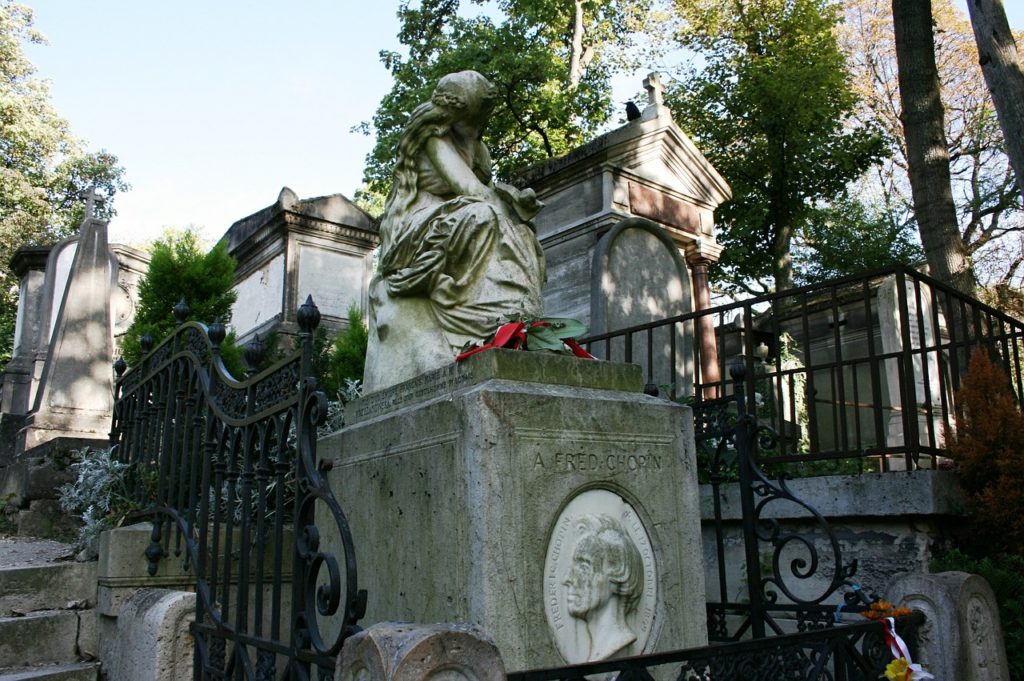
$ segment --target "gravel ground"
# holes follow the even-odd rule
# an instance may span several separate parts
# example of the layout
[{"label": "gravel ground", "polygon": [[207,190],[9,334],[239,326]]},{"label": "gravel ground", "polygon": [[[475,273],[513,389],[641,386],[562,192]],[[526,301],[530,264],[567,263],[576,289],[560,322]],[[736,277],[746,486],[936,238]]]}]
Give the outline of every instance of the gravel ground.
[{"label": "gravel ground", "polygon": [[51,540],[9,536],[0,538],[0,569],[33,566],[74,559],[75,553],[73,545]]}]

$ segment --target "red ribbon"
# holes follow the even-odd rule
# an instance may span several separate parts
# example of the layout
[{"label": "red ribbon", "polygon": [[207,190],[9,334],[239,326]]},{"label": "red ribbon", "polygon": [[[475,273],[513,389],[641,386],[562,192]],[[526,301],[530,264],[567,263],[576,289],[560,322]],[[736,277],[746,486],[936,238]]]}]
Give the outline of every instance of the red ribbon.
[{"label": "red ribbon", "polygon": [[[489,349],[502,348],[517,350],[521,349],[526,345],[528,336],[525,322],[509,322],[498,328],[492,341],[483,345],[464,351],[456,356],[456,361],[460,362],[473,355]],[[587,359],[597,359],[582,348],[575,339],[564,339],[563,342],[576,357]],[[530,328],[534,328],[548,326],[550,322],[542,321],[531,322]]]}]

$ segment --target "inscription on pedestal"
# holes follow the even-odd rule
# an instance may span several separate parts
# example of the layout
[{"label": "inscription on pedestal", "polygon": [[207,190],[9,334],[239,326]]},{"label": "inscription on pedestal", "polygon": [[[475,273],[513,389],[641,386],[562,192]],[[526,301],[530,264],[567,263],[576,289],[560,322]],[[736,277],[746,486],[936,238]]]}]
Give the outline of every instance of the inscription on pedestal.
[{"label": "inscription on pedestal", "polygon": [[641,520],[631,505],[616,493],[603,489],[591,489],[575,496],[557,518],[548,545],[544,574],[544,603],[551,634],[561,655],[570,664],[642,653],[649,642],[657,604],[657,572],[650,538]]},{"label": "inscription on pedestal", "polygon": [[423,374],[413,379],[354,401],[348,409],[348,419],[351,424],[386,414],[404,406],[419,403],[444,393],[450,393],[459,387],[469,384],[473,379],[472,368],[464,364],[453,364],[447,367]]},{"label": "inscription on pedestal", "polygon": [[549,454],[538,453],[534,456],[533,467],[556,473],[593,472],[613,473],[624,472],[634,472],[643,470],[658,471],[662,470],[665,463],[665,455],[655,454],[594,454],[596,453],[580,452],[557,452]]}]

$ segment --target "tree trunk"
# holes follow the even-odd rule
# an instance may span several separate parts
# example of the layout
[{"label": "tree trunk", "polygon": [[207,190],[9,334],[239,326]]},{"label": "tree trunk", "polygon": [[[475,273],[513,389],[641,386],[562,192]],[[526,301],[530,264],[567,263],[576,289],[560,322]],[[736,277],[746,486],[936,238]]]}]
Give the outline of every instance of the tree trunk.
[{"label": "tree trunk", "polygon": [[944,129],[944,114],[935,57],[930,0],[892,0],[899,87],[902,107],[901,119],[906,142],[908,171],[912,192],[915,216],[931,273],[936,279],[965,293],[972,294],[976,281],[972,266],[960,233],[951,190],[949,156]]},{"label": "tree trunk", "polygon": [[1004,8],[1001,0],[968,0],[968,5],[979,54],[979,59],[987,85],[990,91],[1003,134],[1008,155],[1016,177],[1018,188],[1024,193],[1024,73],[1013,36],[1010,30]]},{"label": "tree trunk", "polygon": [[574,19],[570,50],[569,84],[571,89],[577,87],[582,77],[583,68],[582,64],[583,54],[583,37],[584,33],[583,0],[575,0],[574,7]]}]

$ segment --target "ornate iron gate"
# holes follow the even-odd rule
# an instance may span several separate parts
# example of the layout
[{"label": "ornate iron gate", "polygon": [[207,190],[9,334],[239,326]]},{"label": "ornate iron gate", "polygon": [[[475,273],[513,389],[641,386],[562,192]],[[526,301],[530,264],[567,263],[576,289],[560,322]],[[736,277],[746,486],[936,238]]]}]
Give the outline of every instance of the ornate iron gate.
[{"label": "ornate iron gate", "polygon": [[[119,359],[111,442],[122,462],[129,463],[136,497],[153,521],[152,540],[147,552],[150,574],[157,573],[158,561],[173,554],[195,575],[198,606],[195,624],[195,679],[293,680],[332,679],[337,654],[365,612],[366,592],[358,590],[353,544],[345,516],[327,484],[324,462],[316,459],[317,427],[325,418],[327,403],[312,374],[313,335],[321,315],[310,297],[298,310],[300,352],[260,372],[251,367],[245,380],[234,379],[221,360],[221,345],[227,333],[223,324],[184,323],[189,311],[184,301],[174,308],[178,328],[155,349],[143,338],[144,360],[129,371]],[[321,549],[323,523],[338,534],[344,555],[339,557]],[[261,359],[258,341],[246,347],[246,361],[253,368]],[[328,617],[334,630],[328,633],[321,625]]]}]

